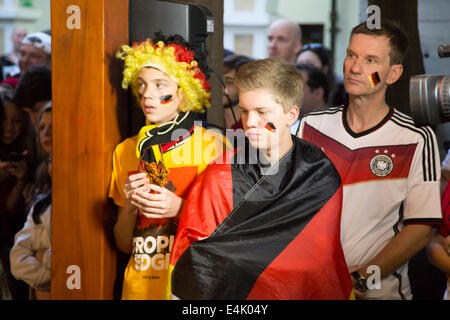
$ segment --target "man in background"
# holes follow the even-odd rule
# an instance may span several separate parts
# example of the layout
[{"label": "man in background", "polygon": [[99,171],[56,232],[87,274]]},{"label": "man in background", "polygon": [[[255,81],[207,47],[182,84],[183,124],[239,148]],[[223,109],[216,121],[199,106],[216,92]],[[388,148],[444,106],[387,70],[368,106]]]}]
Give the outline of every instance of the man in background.
[{"label": "man in background", "polygon": [[28,70],[32,66],[39,64],[43,64],[51,68],[51,36],[46,33],[42,32],[37,32],[28,35],[22,40],[20,48],[20,55],[19,62],[20,71],[22,74]]},{"label": "man in background", "polygon": [[301,35],[301,31],[300,26],[296,23],[292,21],[285,19],[281,19],[273,22],[270,26],[268,30],[268,43],[267,47],[268,51],[268,55],[270,58],[274,57],[278,57],[291,64],[295,64],[296,58],[298,54],[302,48]]},{"label": "man in background", "polygon": [[3,65],[3,79],[6,79],[20,72],[18,61],[19,61],[19,54],[21,43],[24,38],[27,34],[26,29],[18,27],[14,29],[12,36],[11,34],[11,39],[13,47],[12,50],[9,54],[3,55],[0,59],[0,64]]},{"label": "man in background", "polygon": [[242,55],[231,54],[224,58],[223,72],[223,76],[225,87],[223,90],[222,101],[224,107],[224,111],[225,129],[230,128],[235,129],[242,128],[241,113],[238,107],[239,100],[237,88],[234,84],[234,79],[236,74],[241,66],[254,60],[246,56]]}]

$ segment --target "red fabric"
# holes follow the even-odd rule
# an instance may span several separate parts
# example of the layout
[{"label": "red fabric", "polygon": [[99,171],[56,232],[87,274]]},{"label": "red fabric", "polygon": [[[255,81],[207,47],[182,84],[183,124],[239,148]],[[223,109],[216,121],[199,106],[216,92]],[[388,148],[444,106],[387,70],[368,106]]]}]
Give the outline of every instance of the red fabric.
[{"label": "red fabric", "polygon": [[[174,266],[178,259],[191,244],[198,240],[209,236],[231,211],[233,207],[233,192],[232,187],[231,164],[210,164],[194,183],[191,188],[188,195],[190,201],[186,201],[179,223],[178,231],[171,255],[171,260],[170,264]],[[222,184],[212,183],[209,182],[220,180]]]},{"label": "red fabric", "polygon": [[14,88],[16,87],[19,81],[19,79],[14,77],[9,77],[11,78],[8,78],[2,81],[0,84],[6,84],[10,85]]},{"label": "red fabric", "polygon": [[441,234],[443,237],[447,237],[450,233],[450,183],[448,183],[446,188],[442,197],[442,201],[441,203],[442,207],[443,221],[441,225],[439,230]]},{"label": "red fabric", "polygon": [[[342,206],[342,186],[336,193],[306,226],[303,230],[269,266],[260,276],[256,282],[248,298],[249,300],[268,299],[317,299],[317,297],[334,297],[334,299],[349,299],[352,289],[352,285],[340,243],[340,214],[336,214]],[[292,264],[295,264],[300,272],[292,273]],[[282,284],[277,287],[277,283]]]}]

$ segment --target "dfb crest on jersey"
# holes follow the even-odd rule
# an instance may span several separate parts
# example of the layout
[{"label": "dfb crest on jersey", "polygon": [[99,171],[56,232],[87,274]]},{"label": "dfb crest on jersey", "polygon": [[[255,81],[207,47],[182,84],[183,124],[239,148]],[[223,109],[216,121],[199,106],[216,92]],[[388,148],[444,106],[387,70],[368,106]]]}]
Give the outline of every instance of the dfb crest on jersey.
[{"label": "dfb crest on jersey", "polygon": [[392,160],[388,155],[383,154],[379,154],[372,158],[371,162],[370,163],[370,168],[373,174],[379,177],[384,177],[388,175],[392,172],[394,165],[393,161]]}]

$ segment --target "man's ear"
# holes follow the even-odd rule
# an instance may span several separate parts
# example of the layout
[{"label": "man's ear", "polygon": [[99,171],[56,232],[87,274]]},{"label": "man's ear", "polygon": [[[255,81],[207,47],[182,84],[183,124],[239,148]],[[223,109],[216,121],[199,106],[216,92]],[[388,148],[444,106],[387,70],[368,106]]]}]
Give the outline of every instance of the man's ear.
[{"label": "man's ear", "polygon": [[390,70],[387,76],[386,80],[386,84],[390,85],[396,82],[401,76],[403,72],[403,65],[399,64],[397,64],[390,67]]},{"label": "man's ear", "polygon": [[299,107],[295,105],[291,107],[287,113],[288,117],[287,119],[286,126],[290,127],[298,118],[299,116]]},{"label": "man's ear", "polygon": [[298,56],[303,47],[302,42],[298,42],[296,45],[295,50],[297,58],[296,56],[297,59],[298,57]]}]

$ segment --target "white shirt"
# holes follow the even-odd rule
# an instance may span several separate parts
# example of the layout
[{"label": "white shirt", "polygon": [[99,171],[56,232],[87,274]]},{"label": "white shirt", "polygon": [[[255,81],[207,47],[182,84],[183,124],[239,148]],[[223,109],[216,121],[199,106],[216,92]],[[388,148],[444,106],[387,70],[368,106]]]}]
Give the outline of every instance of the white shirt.
[{"label": "white shirt", "polygon": [[[347,122],[344,107],[337,107],[310,113],[303,118],[300,127],[299,136],[321,147],[337,168],[341,176],[343,185],[343,205],[341,223],[341,240],[348,267],[366,263],[385,247],[390,240],[408,223],[435,223],[442,219],[440,204],[440,163],[435,135],[429,127],[416,127],[410,117],[392,108],[387,116],[374,128],[358,134],[352,132]],[[394,273],[381,281],[381,288],[367,291],[366,299],[412,299],[411,295],[406,263]]]}]

